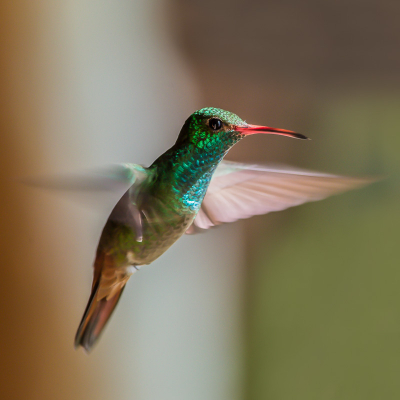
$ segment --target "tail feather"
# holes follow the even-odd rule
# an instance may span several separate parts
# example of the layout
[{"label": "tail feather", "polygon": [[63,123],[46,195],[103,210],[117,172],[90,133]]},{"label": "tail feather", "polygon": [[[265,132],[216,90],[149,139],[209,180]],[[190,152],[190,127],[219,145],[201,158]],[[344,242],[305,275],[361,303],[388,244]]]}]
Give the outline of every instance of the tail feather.
[{"label": "tail feather", "polygon": [[86,309],[75,337],[75,348],[82,346],[89,353],[98,339],[118,302],[125,286],[121,286],[119,290],[110,298],[103,298],[99,300],[97,298],[97,293],[99,289],[99,279],[96,284],[93,286],[91,295],[88,302]]},{"label": "tail feather", "polygon": [[129,278],[136,270],[131,268],[117,268],[114,260],[112,256],[98,249],[96,256],[94,267],[94,275],[91,294],[82,319],[76,334],[75,341],[75,348],[82,346],[89,353],[100,336],[113,311],[118,303],[124,288]]}]

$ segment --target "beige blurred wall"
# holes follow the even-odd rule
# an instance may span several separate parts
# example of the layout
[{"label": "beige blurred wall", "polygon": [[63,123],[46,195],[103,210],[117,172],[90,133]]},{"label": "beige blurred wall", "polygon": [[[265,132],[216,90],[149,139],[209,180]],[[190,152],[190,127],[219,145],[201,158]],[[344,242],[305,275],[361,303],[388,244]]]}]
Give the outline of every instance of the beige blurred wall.
[{"label": "beige blurred wall", "polygon": [[[191,71],[170,38],[164,2],[88,1],[36,2],[16,1],[1,4],[1,128],[0,138],[1,160],[1,278],[0,389],[2,399],[179,399],[232,399],[240,397],[242,381],[241,318],[240,297],[242,292],[240,236],[238,232],[225,230],[198,238],[185,238],[152,266],[141,270],[130,284],[100,343],[89,357],[73,348],[73,338],[89,295],[92,273],[91,265],[100,232],[115,199],[104,202],[93,197],[86,203],[75,202],[69,195],[38,190],[19,184],[15,178],[54,174],[127,161],[148,165],[162,152],[172,145],[184,121],[192,111],[202,106],[197,84]],[[225,243],[230,243],[229,251],[220,251]]]}]

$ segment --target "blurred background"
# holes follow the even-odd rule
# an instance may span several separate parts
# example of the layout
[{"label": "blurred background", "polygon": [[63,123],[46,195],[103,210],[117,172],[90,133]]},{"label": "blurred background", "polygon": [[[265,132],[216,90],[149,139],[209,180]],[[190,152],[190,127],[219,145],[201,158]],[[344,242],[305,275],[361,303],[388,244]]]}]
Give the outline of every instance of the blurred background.
[{"label": "blurred background", "polygon": [[[0,389],[2,399],[104,399],[169,400],[398,399],[400,395],[400,271],[398,267],[400,212],[399,194],[400,64],[399,1],[326,1],[196,0],[38,1],[16,0],[0,3],[0,104],[0,200],[1,270]],[[278,162],[316,170],[352,175],[382,175],[388,178],[369,187],[320,202],[224,226],[201,235],[181,238],[165,255],[133,277],[100,342],[90,356],[73,349],[73,339],[89,295],[95,249],[103,225],[118,198],[94,196],[85,204],[66,194],[38,190],[19,184],[17,178],[73,172],[117,162],[132,162],[147,165],[173,144],[183,123],[192,112],[208,105],[233,111],[251,123],[296,130],[314,139],[310,143],[275,137],[251,137],[232,149],[227,159],[259,163]]]}]

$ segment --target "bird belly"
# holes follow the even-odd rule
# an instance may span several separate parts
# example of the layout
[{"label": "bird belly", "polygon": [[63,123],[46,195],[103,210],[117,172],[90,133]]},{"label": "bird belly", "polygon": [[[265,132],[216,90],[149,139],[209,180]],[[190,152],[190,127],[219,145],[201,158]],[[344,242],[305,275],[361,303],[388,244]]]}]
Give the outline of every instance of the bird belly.
[{"label": "bird belly", "polygon": [[167,218],[152,218],[144,214],[142,221],[142,237],[140,242],[133,226],[122,223],[118,221],[108,221],[103,231],[99,245],[99,250],[104,251],[114,259],[116,268],[125,268],[129,266],[137,266],[149,264],[160,256],[176,241],[183,235],[194,220],[195,214],[178,215],[178,214],[171,215]]}]

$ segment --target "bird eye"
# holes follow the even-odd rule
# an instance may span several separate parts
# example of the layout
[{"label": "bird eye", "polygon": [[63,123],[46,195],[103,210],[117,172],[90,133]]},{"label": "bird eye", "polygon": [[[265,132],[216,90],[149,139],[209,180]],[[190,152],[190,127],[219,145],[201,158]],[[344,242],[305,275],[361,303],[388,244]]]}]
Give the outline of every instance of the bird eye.
[{"label": "bird eye", "polygon": [[213,118],[208,121],[208,123],[209,127],[213,130],[216,131],[222,128],[222,122],[221,120],[216,118]]}]

